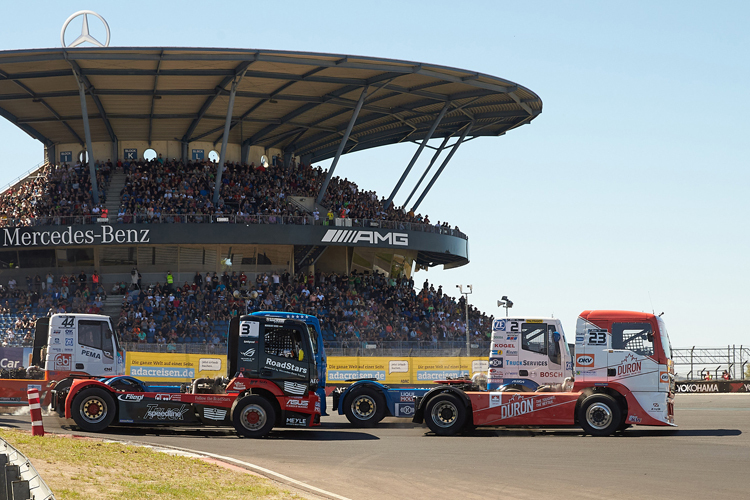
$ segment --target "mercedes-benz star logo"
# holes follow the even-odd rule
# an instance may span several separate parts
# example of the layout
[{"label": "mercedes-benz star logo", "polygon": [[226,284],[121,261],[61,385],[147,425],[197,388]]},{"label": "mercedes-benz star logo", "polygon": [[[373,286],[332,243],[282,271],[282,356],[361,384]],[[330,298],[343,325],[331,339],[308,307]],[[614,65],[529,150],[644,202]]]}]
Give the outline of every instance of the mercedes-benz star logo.
[{"label": "mercedes-benz star logo", "polygon": [[[102,16],[92,11],[86,10],[82,10],[71,15],[65,22],[62,28],[61,35],[61,43],[63,47],[76,47],[83,43],[87,42],[100,47],[108,47],[110,40],[110,30],[108,24]],[[106,40],[103,44],[89,33],[88,19],[87,17],[89,14],[97,17],[103,23],[106,30]],[[74,40],[70,45],[65,45],[65,32],[71,21],[79,16],[83,16],[81,35]]]}]

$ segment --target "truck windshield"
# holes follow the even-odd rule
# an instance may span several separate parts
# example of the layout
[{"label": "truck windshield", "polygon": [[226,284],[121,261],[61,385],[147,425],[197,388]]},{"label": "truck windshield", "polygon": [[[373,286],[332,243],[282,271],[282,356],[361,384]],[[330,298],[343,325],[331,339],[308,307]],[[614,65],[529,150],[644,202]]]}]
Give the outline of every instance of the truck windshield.
[{"label": "truck windshield", "polygon": [[661,318],[657,317],[658,325],[660,331],[662,348],[663,348],[665,357],[668,359],[672,359],[671,354],[671,344],[666,327],[664,322]]},{"label": "truck windshield", "polygon": [[315,329],[312,325],[306,324],[307,327],[310,339],[312,344],[313,352],[314,355],[317,355],[318,351],[317,337],[317,333]]}]

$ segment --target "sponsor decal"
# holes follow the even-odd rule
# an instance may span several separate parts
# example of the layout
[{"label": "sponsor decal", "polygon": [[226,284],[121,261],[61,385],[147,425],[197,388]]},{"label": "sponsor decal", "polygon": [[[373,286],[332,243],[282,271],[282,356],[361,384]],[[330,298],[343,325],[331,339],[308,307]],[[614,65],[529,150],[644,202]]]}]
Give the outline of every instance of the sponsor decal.
[{"label": "sponsor decal", "polygon": [[67,347],[71,347],[74,346],[74,339],[72,338],[65,338],[65,343],[63,344]]},{"label": "sponsor decal", "polygon": [[42,385],[40,384],[27,384],[27,392],[30,390],[34,389],[41,393],[42,389]]},{"label": "sponsor decal", "polygon": [[[518,336],[516,335],[507,335],[506,338],[507,341],[516,341],[518,340]],[[514,347],[513,345],[512,347]]]},{"label": "sponsor decal", "polygon": [[169,378],[184,378],[191,379],[195,378],[195,368],[170,367],[172,366],[163,367],[131,366],[130,369],[130,375],[136,377]]},{"label": "sponsor decal", "polygon": [[489,407],[491,408],[496,407],[501,405],[502,401],[502,393],[490,393],[489,402]]},{"label": "sponsor decal", "polygon": [[265,366],[274,368],[281,371],[291,372],[292,373],[302,375],[306,375],[308,371],[307,367],[302,367],[298,366],[291,362],[282,362],[274,360],[270,358],[266,358]]},{"label": "sponsor decal", "polygon": [[217,421],[221,421],[225,419],[227,413],[227,409],[213,408],[204,408],[203,413],[204,418],[211,420]]},{"label": "sponsor decal", "polygon": [[573,367],[572,366],[572,361],[566,361],[565,366],[565,370],[569,372],[572,371]]},{"label": "sponsor decal", "polygon": [[302,408],[303,409],[307,409],[309,405],[309,400],[299,399],[289,399],[286,404],[286,407],[289,408],[298,409]]},{"label": "sponsor decal", "polygon": [[320,413],[321,411],[321,405],[320,400],[317,400],[315,403],[315,410],[314,408],[315,413]]},{"label": "sponsor decal", "polygon": [[504,376],[502,370],[492,368],[488,371],[490,372],[490,376],[492,379],[496,379],[500,378],[500,379]]},{"label": "sponsor decal", "polygon": [[385,381],[386,377],[386,370],[328,370],[327,376],[330,381],[346,381],[363,378],[371,378],[380,381]]},{"label": "sponsor decal", "polygon": [[716,393],[720,392],[717,384],[695,384],[681,383],[677,385],[677,392],[688,393]]},{"label": "sponsor decal", "polygon": [[288,417],[286,419],[286,425],[291,426],[306,427],[307,423],[306,418]]},{"label": "sponsor decal", "polygon": [[57,345],[61,344],[60,338],[58,337],[54,337],[53,340],[52,344]]},{"label": "sponsor decal", "polygon": [[658,402],[654,402],[653,404],[652,402],[652,407],[648,410],[651,412],[661,412],[662,410],[659,403]]},{"label": "sponsor decal", "polygon": [[507,360],[506,363],[509,366],[525,366],[529,367],[538,366],[547,366],[549,361],[544,360],[538,361],[524,360],[520,361],[516,360]]},{"label": "sponsor decal", "polygon": [[400,392],[399,399],[400,402],[413,402],[416,395],[414,392]]},{"label": "sponsor decal", "polygon": [[381,243],[385,243],[395,246],[408,246],[408,234],[404,233],[388,232],[382,235],[379,231],[363,230],[345,230],[329,229],[321,240],[321,242],[332,243],[339,243],[356,244],[362,242],[368,243],[372,245],[377,245]]},{"label": "sponsor decal", "polygon": [[93,359],[101,359],[101,354],[97,352],[87,350],[87,349],[82,348],[81,351],[81,355],[83,355],[89,357]]},{"label": "sponsor decal", "polygon": [[575,338],[575,342],[578,343],[583,343],[585,337],[582,335],[578,336],[578,334]]},{"label": "sponsor decal", "polygon": [[17,228],[4,228],[2,234],[3,247],[55,246],[64,245],[81,245],[121,243],[150,243],[150,229],[120,229],[116,230],[110,225],[103,224],[90,229],[73,231],[72,225],[62,230],[32,230]]},{"label": "sponsor decal", "polygon": [[[73,336],[74,334],[74,330],[72,329],[65,329],[64,332],[65,336]],[[58,334],[60,333],[58,332],[53,332]]]},{"label": "sponsor decal", "polygon": [[61,347],[52,347],[51,346],[50,351],[54,353],[59,353],[63,352]]},{"label": "sponsor decal", "polygon": [[71,370],[71,358],[72,358],[71,354],[56,354],[53,359],[54,370]]},{"label": "sponsor decal", "polygon": [[541,371],[543,372],[539,372],[539,376],[543,378],[553,378],[551,377],[558,378],[562,378],[563,376],[563,372],[553,371]]},{"label": "sponsor decal", "polygon": [[413,404],[395,403],[394,407],[395,411],[395,415],[401,417],[405,417],[412,416],[415,410]]},{"label": "sponsor decal", "polygon": [[660,372],[660,382],[663,383],[669,383],[669,376],[668,372]]},{"label": "sponsor decal", "polygon": [[518,351],[516,350],[511,350],[509,349],[505,351],[505,355],[508,356],[518,356]]},{"label": "sponsor decal", "polygon": [[534,411],[534,403],[533,398],[526,398],[520,395],[516,394],[506,403],[500,405],[501,415],[501,419],[505,419],[520,416]]},{"label": "sponsor decal", "polygon": [[182,394],[178,393],[170,393],[168,394],[156,394],[155,398],[154,399],[158,401],[181,401],[182,399]]},{"label": "sponsor decal", "polygon": [[255,348],[251,348],[241,353],[242,356],[246,356],[250,358],[252,358],[255,354],[256,350]]},{"label": "sponsor decal", "polygon": [[493,330],[500,331],[506,331],[506,320],[504,319],[495,319],[493,323]]},{"label": "sponsor decal", "polygon": [[500,343],[494,342],[496,343],[493,343],[492,349],[500,349],[511,348],[515,348],[516,346],[515,344],[505,343]]},{"label": "sponsor decal", "polygon": [[501,358],[494,358],[489,360],[489,366],[492,367],[499,368],[503,368],[504,366],[504,360],[501,356]]},{"label": "sponsor decal", "polygon": [[140,402],[143,400],[144,396],[139,394],[122,394],[118,395],[118,400],[125,402]]},{"label": "sponsor decal", "polygon": [[259,338],[259,322],[241,322],[240,327],[240,337],[250,337]]},{"label": "sponsor decal", "polygon": [[0,404],[15,403],[20,402],[22,398],[18,397],[0,397]]},{"label": "sponsor decal", "polygon": [[594,354],[576,354],[576,367],[590,367],[594,366]]},{"label": "sponsor decal", "polygon": [[490,356],[502,356],[503,354],[503,350],[491,350],[490,352]]},{"label": "sponsor decal", "polygon": [[221,397],[215,396],[199,395],[194,396],[194,403],[208,403],[217,404],[226,403],[227,399]]},{"label": "sponsor decal", "polygon": [[642,421],[643,420],[639,417],[635,415],[630,415],[628,418],[628,422],[633,423],[641,423]]},{"label": "sponsor decal", "polygon": [[598,328],[591,328],[587,331],[588,339],[588,345],[607,345],[607,330]]},{"label": "sponsor decal", "polygon": [[147,404],[147,410],[143,418],[150,420],[184,420],[184,415],[189,409],[188,405],[183,404],[178,408],[167,408],[161,407],[157,404]]},{"label": "sponsor decal", "polygon": [[104,370],[106,372],[112,372],[113,370],[113,368],[111,367],[104,367],[103,371]]},{"label": "sponsor decal", "polygon": [[246,387],[244,383],[240,382],[234,382],[234,383],[232,386],[234,390],[237,390],[241,391],[246,389]]},{"label": "sponsor decal", "polygon": [[642,363],[634,356],[632,354],[628,354],[624,360],[617,367],[617,376],[632,375],[637,374],[641,372]]}]

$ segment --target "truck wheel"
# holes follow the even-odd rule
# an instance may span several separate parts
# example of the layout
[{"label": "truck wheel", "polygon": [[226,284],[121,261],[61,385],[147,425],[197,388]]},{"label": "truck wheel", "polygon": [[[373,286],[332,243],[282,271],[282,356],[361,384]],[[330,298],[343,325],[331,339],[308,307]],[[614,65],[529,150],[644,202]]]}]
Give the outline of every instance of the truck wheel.
[{"label": "truck wheel", "polygon": [[274,409],[270,402],[258,395],[249,395],[235,400],[231,412],[231,420],[238,434],[245,437],[258,438],[265,436],[270,432],[275,422],[276,417]]},{"label": "truck wheel", "polygon": [[83,431],[92,432],[100,432],[106,429],[113,421],[115,417],[116,409],[115,402],[112,396],[106,390],[96,387],[85,389],[74,396],[72,404],[72,415],[75,422]]},{"label": "truck wheel", "polygon": [[464,426],[467,415],[467,409],[465,405],[456,395],[448,393],[443,393],[431,399],[427,404],[425,408],[425,418],[427,426],[436,434],[441,436],[454,435],[461,431]]},{"label": "truck wheel", "polygon": [[384,418],[386,410],[386,404],[385,399],[379,391],[369,388],[365,388],[354,391],[354,394],[348,394],[344,403],[344,411],[347,418],[351,424],[357,427],[372,427],[376,425]]},{"label": "truck wheel", "polygon": [[579,423],[585,432],[593,436],[605,436],[614,434],[622,422],[620,407],[614,398],[606,394],[593,394],[584,399],[579,409],[578,416]]}]

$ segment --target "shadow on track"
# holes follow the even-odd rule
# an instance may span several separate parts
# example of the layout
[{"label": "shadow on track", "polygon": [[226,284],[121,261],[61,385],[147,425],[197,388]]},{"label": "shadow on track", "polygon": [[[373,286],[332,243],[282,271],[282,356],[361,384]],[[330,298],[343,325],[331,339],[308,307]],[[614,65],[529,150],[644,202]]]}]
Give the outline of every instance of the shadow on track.
[{"label": "shadow on track", "polygon": [[[67,426],[59,427],[65,431],[77,435],[105,439],[109,438],[116,439],[135,439],[150,436],[159,436],[181,438],[223,438],[242,439],[232,427],[220,428],[186,428],[113,426],[107,429],[107,433],[91,433],[80,431],[77,427]],[[377,436],[363,432],[345,432],[315,429],[298,429],[281,428],[272,430],[270,434],[260,439],[271,440],[279,439],[284,440],[315,441],[347,441],[380,440]]]},{"label": "shadow on track", "polygon": [[[738,436],[743,433],[740,429],[697,429],[687,430],[672,428],[656,428],[652,429],[628,429],[608,437],[619,438],[662,437],[713,437]],[[463,433],[459,435],[468,438],[507,437],[533,437],[554,436],[559,438],[564,437],[591,437],[584,434],[582,430],[569,428],[561,429],[516,429],[479,428],[472,431]],[[430,437],[438,437],[428,431],[424,435]]]}]

